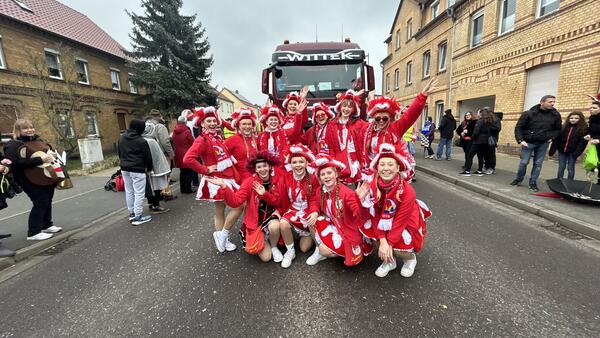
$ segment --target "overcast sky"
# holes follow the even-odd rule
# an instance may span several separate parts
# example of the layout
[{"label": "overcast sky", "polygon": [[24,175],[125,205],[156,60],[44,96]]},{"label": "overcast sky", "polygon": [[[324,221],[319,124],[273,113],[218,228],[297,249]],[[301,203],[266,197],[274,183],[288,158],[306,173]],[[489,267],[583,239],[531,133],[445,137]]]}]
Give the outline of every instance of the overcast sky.
[{"label": "overcast sky", "polygon": [[[360,1],[322,0],[288,1],[264,0],[239,1],[227,0],[184,0],[183,14],[188,15],[195,14],[205,29],[214,59],[211,84],[220,88],[225,87],[238,91],[254,103],[262,104],[266,97],[261,91],[260,84],[261,71],[268,66],[275,47],[285,39],[295,42],[315,41],[315,25],[318,26],[318,41],[341,41],[343,24],[343,37],[349,37],[370,55],[370,64],[375,68],[377,93],[381,92],[381,68],[378,63],[387,55],[386,47],[383,41],[387,38],[399,1],[395,0]],[[66,5],[79,11],[86,15],[127,49],[131,49],[131,41],[129,37],[132,27],[132,23],[125,10],[141,14],[140,0],[59,0]]]}]

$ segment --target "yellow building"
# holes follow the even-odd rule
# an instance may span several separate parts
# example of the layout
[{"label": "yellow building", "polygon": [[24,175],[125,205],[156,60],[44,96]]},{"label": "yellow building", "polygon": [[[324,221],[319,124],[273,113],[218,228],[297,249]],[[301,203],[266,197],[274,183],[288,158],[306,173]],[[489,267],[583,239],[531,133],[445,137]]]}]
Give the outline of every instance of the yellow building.
[{"label": "yellow building", "polygon": [[139,101],[138,89],[129,80],[130,75],[126,64],[128,58],[123,48],[86,16],[54,0],[42,0],[34,2],[2,1],[0,8],[0,130],[4,134],[11,133],[14,122],[17,118],[27,118],[33,120],[39,134],[54,144],[75,151],[78,138],[99,137],[103,150],[111,150],[118,139],[120,131],[125,129],[129,119],[141,111],[143,103]]},{"label": "yellow building", "polygon": [[488,106],[503,114],[503,127],[500,137],[500,144],[507,152],[516,146],[513,134],[515,123],[523,111],[538,103],[542,95],[551,94],[557,97],[556,107],[564,116],[574,110],[587,111],[589,101],[584,94],[597,94],[600,82],[600,22],[597,18],[598,1],[594,0],[422,0],[401,0],[387,41],[388,55],[382,62],[384,93],[395,96],[404,104],[409,103],[431,76],[439,76],[441,88],[429,98],[426,113],[439,122],[443,109],[452,108],[455,116],[462,119],[465,112]]},{"label": "yellow building", "polygon": [[234,103],[233,104],[233,111],[238,109],[244,107],[250,108],[254,110],[258,117],[260,113],[260,108],[251,102],[241,94],[240,94],[238,90],[231,90],[227,88],[223,88],[219,93],[219,97]]}]

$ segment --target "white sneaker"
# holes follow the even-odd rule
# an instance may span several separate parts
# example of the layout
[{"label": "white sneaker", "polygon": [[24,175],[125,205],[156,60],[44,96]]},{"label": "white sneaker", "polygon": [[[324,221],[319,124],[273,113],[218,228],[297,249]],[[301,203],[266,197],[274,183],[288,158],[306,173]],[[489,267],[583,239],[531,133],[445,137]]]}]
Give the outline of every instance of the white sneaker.
[{"label": "white sneaker", "polygon": [[383,263],[379,266],[375,272],[375,275],[378,277],[386,277],[390,271],[391,271],[397,268],[397,265],[395,261],[392,263],[383,262]]},{"label": "white sneaker", "polygon": [[289,250],[284,254],[283,259],[281,264],[282,268],[288,268],[291,266],[292,262],[295,258],[296,257],[295,250]]},{"label": "white sneaker", "polygon": [[327,257],[320,254],[319,249],[318,247],[317,247],[312,255],[306,260],[306,264],[310,266],[314,266],[315,265],[321,261],[322,261],[328,258]]},{"label": "white sneaker", "polygon": [[237,246],[233,243],[230,240],[228,236],[225,243],[225,250],[229,252],[234,251],[236,250]]},{"label": "white sneaker", "polygon": [[61,227],[55,226],[53,225],[46,229],[42,230],[42,232],[47,233],[52,233],[50,234],[57,233],[63,230]]},{"label": "white sneaker", "polygon": [[226,238],[222,238],[225,236],[222,236],[221,231],[216,231],[214,232],[213,233],[213,239],[214,239],[217,250],[222,253],[225,251],[225,244]]},{"label": "white sneaker", "polygon": [[272,253],[273,261],[277,263],[278,263],[282,262],[283,258],[283,256],[279,249],[277,247],[273,247],[272,249]]},{"label": "white sneaker", "polygon": [[413,257],[415,258],[409,260],[405,260],[401,270],[401,275],[406,278],[410,277],[414,274],[414,270],[416,266],[417,262],[416,257]]},{"label": "white sneaker", "polygon": [[45,240],[50,238],[53,237],[53,234],[41,232],[33,236],[29,236],[28,235],[27,240],[38,241]]}]

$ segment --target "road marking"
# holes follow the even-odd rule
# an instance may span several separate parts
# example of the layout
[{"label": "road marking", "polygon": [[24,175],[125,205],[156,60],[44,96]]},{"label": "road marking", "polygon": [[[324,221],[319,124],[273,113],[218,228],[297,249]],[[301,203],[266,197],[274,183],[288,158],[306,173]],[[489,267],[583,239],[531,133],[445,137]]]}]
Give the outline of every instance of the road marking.
[{"label": "road marking", "polygon": [[[57,200],[52,203],[54,205],[68,200],[82,196],[87,194],[93,192],[100,190],[104,190],[104,188],[98,188],[84,192],[68,197],[62,198],[64,199]],[[32,210],[27,210],[22,212],[2,218],[0,218],[0,222],[16,217],[22,215],[29,213]]]}]

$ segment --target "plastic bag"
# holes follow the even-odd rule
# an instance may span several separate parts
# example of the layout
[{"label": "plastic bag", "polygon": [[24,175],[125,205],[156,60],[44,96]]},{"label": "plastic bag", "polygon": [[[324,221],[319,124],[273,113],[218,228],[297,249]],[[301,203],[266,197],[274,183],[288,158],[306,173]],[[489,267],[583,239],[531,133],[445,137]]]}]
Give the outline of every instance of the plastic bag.
[{"label": "plastic bag", "polygon": [[596,145],[590,144],[587,149],[583,160],[583,166],[584,170],[588,171],[592,171],[598,168],[599,159]]}]

